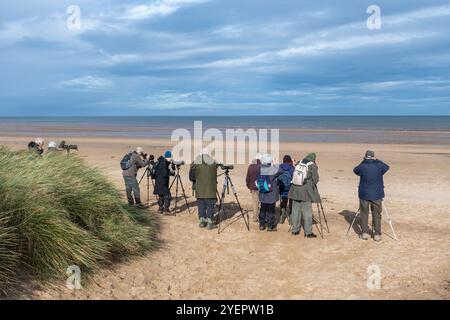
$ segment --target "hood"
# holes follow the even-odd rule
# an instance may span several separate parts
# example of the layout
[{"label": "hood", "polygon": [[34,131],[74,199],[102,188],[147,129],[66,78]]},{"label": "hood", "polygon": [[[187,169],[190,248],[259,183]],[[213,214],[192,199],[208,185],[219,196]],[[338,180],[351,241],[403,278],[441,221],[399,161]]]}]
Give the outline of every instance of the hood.
[{"label": "hood", "polygon": [[201,155],[197,156],[194,163],[197,164],[204,164],[211,165],[216,163],[216,162],[210,155],[204,154],[206,155]]},{"label": "hood", "polygon": [[284,163],[280,165],[280,168],[285,171],[288,171],[292,169],[293,168],[295,167],[289,163]]}]

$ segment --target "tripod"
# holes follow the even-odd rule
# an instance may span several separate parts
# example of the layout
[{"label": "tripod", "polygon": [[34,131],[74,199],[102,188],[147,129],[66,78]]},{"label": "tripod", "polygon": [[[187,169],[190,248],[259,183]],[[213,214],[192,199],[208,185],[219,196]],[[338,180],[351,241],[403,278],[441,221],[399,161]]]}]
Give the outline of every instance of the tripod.
[{"label": "tripod", "polygon": [[[395,240],[398,241],[398,239],[394,230],[392,220],[391,220],[384,202],[384,199],[382,202],[382,214],[384,211],[388,219],[388,222],[389,224]],[[352,222],[350,225],[346,234],[347,237],[349,233],[351,228],[352,228],[357,218],[360,214],[360,208],[358,208],[358,210],[354,217]]]},{"label": "tripod", "polygon": [[185,203],[187,207],[187,209],[190,215],[190,209],[185,192],[184,186],[180,175],[180,167],[178,164],[176,167],[176,174],[169,188],[170,191],[175,183],[176,185],[175,205],[174,212],[175,216],[178,209],[178,202],[179,186],[181,187],[183,198],[184,196]]},{"label": "tripod", "polygon": [[[236,189],[229,175],[229,169],[225,169],[224,175],[225,177],[222,192],[219,198],[219,206],[217,214],[218,228],[219,235],[221,231],[221,223],[224,216],[226,219],[226,212],[224,207],[225,201],[225,197],[228,192],[229,195],[229,191],[230,185],[232,190],[239,208],[241,214],[240,215],[244,220],[248,231],[250,231],[248,212],[244,213],[238,198]],[[235,222],[236,220],[229,223],[228,226]]]},{"label": "tripod", "polygon": [[147,193],[147,204],[150,205],[150,180],[153,187],[154,189],[154,184],[153,179],[150,179],[150,164],[149,164],[143,174],[140,180],[139,181],[139,185],[140,185],[146,175],[147,179],[146,187]]},{"label": "tripod", "polygon": [[[328,232],[326,233],[330,233],[330,231],[325,213],[323,207],[322,201],[316,203],[318,212],[318,222],[320,226],[320,230],[319,232],[323,240],[324,230]],[[325,226],[323,225],[321,217],[323,216],[324,222],[325,222]],[[317,221],[313,215],[313,220],[316,220],[317,223]]]}]

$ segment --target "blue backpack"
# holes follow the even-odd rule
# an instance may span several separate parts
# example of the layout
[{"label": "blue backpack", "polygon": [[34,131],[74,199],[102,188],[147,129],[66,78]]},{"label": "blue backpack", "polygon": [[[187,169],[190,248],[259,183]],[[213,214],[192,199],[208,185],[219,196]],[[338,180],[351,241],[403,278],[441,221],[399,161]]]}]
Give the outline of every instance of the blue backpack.
[{"label": "blue backpack", "polygon": [[291,183],[292,181],[292,177],[289,171],[284,170],[280,176],[279,175],[278,179],[280,186],[280,191],[282,192],[286,192],[290,190]]},{"label": "blue backpack", "polygon": [[270,176],[268,175],[260,175],[258,178],[257,182],[256,180],[256,185],[260,193],[269,193],[273,191],[272,181],[270,181]]},{"label": "blue backpack", "polygon": [[120,163],[121,169],[125,171],[131,168],[133,164],[131,162],[132,153],[127,153],[123,158]]}]

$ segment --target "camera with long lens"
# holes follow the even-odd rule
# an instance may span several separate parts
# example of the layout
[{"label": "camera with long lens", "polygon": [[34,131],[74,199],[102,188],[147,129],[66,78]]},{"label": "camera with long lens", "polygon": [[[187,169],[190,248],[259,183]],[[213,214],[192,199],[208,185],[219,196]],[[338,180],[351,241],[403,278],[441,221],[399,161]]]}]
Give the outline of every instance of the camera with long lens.
[{"label": "camera with long lens", "polygon": [[66,150],[69,154],[70,150],[74,150],[78,151],[78,146],[76,145],[67,145],[65,141],[63,141],[65,140],[61,141],[58,147],[59,149]]},{"label": "camera with long lens", "polygon": [[223,170],[232,170],[235,168],[233,167],[235,166],[231,165],[220,164],[220,168]]}]

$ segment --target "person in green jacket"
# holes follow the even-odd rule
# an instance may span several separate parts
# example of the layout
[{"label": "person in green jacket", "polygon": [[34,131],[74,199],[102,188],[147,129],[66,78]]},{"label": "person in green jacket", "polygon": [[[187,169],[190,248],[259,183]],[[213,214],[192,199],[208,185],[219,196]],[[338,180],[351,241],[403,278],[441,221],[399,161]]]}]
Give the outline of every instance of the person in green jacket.
[{"label": "person in green jacket", "polygon": [[214,217],[214,208],[216,203],[217,187],[217,171],[219,164],[209,155],[209,151],[207,149],[203,149],[200,154],[191,165],[189,174],[189,178],[193,183],[193,187],[195,191],[195,196],[197,199],[198,211],[200,223],[199,224],[200,228],[205,228],[206,226],[208,230],[215,228]]},{"label": "person in green jacket", "polygon": [[318,167],[316,163],[316,153],[310,153],[301,161],[296,164],[294,173],[293,182],[289,191],[288,198],[292,200],[292,235],[299,235],[303,219],[305,237],[312,238],[318,237],[312,232],[313,217],[312,219],[312,203],[317,203],[321,201],[320,196],[318,192],[317,185],[319,181]]}]

